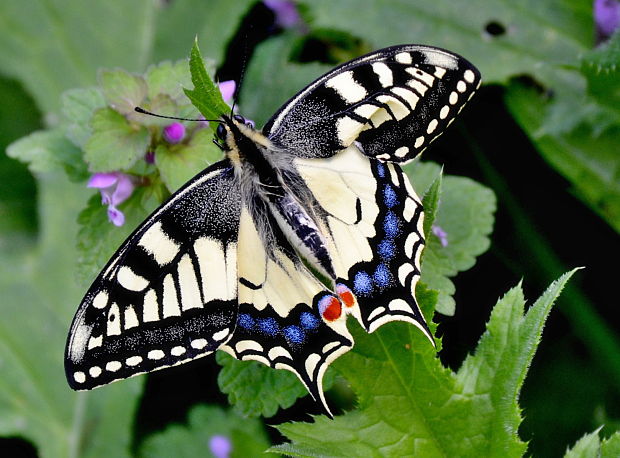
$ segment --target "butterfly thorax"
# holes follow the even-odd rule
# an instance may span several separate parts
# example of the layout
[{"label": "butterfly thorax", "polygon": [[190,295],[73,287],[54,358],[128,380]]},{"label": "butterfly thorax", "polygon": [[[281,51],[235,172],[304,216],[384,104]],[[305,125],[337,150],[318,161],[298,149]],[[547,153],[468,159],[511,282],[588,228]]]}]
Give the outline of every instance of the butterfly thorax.
[{"label": "butterfly thorax", "polygon": [[[226,137],[227,153],[237,170],[241,183],[243,200],[247,203],[259,232],[271,226],[269,222],[274,221],[297,255],[310,265],[312,270],[331,283],[336,280],[333,264],[328,251],[326,238],[322,233],[312,209],[312,203],[304,199],[304,189],[296,189],[301,180],[290,179],[297,174],[291,162],[284,159],[291,156],[278,154],[278,150],[264,135],[236,119],[225,118],[228,133]],[[261,236],[268,246],[272,237],[279,235],[262,233]],[[253,205],[258,198],[264,205]],[[285,173],[288,179],[282,178]]]}]

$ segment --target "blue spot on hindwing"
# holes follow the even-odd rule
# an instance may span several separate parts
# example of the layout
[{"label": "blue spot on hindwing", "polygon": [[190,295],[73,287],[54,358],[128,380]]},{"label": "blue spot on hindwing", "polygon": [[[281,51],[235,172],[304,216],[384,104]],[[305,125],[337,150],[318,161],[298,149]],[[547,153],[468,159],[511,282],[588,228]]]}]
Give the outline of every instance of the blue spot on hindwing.
[{"label": "blue spot on hindwing", "polygon": [[377,173],[380,178],[384,178],[385,176],[385,167],[383,164],[379,163],[377,163]]},{"label": "blue spot on hindwing", "polygon": [[303,328],[309,330],[314,330],[318,328],[320,321],[315,315],[309,312],[303,312],[300,316],[300,323]]},{"label": "blue spot on hindwing", "polygon": [[400,224],[399,219],[395,213],[389,210],[385,216],[383,227],[386,235],[386,236],[390,238],[395,238],[399,234],[400,230]]},{"label": "blue spot on hindwing", "polygon": [[268,335],[273,336],[277,334],[279,330],[279,326],[274,318],[265,318],[258,320],[258,327],[261,332]]},{"label": "blue spot on hindwing", "polygon": [[390,285],[392,281],[392,276],[388,268],[385,263],[380,263],[377,267],[373,275],[373,280],[380,288],[384,288]]},{"label": "blue spot on hindwing", "polygon": [[366,296],[370,294],[374,288],[372,279],[369,274],[364,271],[360,271],[355,274],[354,282],[353,287],[355,294],[361,296]]},{"label": "blue spot on hindwing", "polygon": [[248,314],[240,314],[238,318],[238,325],[243,328],[248,330],[253,328],[256,324],[254,319]]},{"label": "blue spot on hindwing", "polygon": [[395,192],[391,185],[387,184],[384,188],[383,193],[384,201],[385,205],[389,208],[392,208],[398,204],[398,197]]},{"label": "blue spot on hindwing", "polygon": [[285,338],[290,345],[302,344],[305,338],[305,335],[303,331],[299,326],[291,325],[283,328],[283,333]]},{"label": "blue spot on hindwing", "polygon": [[377,251],[380,257],[386,261],[394,257],[396,253],[396,247],[393,241],[388,239],[384,239],[378,244]]}]

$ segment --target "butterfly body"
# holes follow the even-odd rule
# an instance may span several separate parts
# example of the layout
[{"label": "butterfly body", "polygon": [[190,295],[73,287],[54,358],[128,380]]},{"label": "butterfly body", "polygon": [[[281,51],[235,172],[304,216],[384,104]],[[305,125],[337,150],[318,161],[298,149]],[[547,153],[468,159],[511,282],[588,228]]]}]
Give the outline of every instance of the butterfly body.
[{"label": "butterfly body", "polygon": [[69,384],[76,389],[88,389],[137,374],[179,364],[221,349],[242,360],[257,360],[273,368],[293,371],[329,414],[322,390],[322,376],[331,362],[352,348],[354,341],[346,327],[346,315],[353,315],[369,333],[390,321],[406,321],[418,327],[432,342],[432,336],[415,300],[415,287],[420,274],[420,257],[424,245],[422,204],[398,164],[411,160],[450,123],[480,83],[479,73],[469,62],[447,51],[416,45],[404,45],[378,51],[345,64],[324,75],[286,103],[259,132],[238,116],[223,116],[217,134],[226,158],[200,173],[167,201],[128,238],[89,289],[74,319],[67,343],[65,365]]}]

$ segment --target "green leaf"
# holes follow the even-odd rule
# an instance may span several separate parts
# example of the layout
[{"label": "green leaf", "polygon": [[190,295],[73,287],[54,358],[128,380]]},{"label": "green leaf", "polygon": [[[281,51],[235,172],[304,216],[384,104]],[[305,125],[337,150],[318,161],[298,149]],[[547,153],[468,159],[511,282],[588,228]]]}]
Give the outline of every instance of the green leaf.
[{"label": "green leaf", "polygon": [[[191,82],[187,58],[173,63],[169,61],[162,62],[156,65],[150,66],[146,73],[146,81],[148,88],[148,94],[149,98],[153,98],[160,94],[165,94],[169,96],[178,103],[190,103],[183,91],[183,87],[188,87]],[[209,71],[214,73],[215,69],[210,65]]]},{"label": "green leaf", "polygon": [[91,120],[91,126],[93,130],[93,134],[85,145],[85,159],[89,165],[89,171],[94,172],[108,172],[128,169],[139,159],[144,157],[150,142],[150,133],[145,127],[131,124],[119,113],[109,107],[96,110]]},{"label": "green leaf", "polygon": [[96,69],[103,67],[120,67],[133,71],[143,71],[150,58],[155,19],[158,3],[151,0],[111,0],[103,2],[84,2],[80,0],[52,0],[45,2],[25,2],[21,0],[5,0],[0,3],[0,29],[6,32],[0,35],[0,69],[3,74],[19,79],[35,98],[40,108],[45,112],[56,111],[60,106],[59,94],[70,88],[91,86],[95,83]]},{"label": "green leaf", "polygon": [[[349,382],[358,396],[359,408],[331,420],[318,416],[313,423],[288,423],[277,426],[279,430],[293,442],[271,449],[298,456],[419,456],[429,457],[462,456],[492,456],[521,457],[527,448],[517,435],[520,419],[517,401],[524,378],[540,339],[543,326],[553,303],[572,274],[572,271],[554,282],[523,316],[525,301],[520,287],[513,288],[495,306],[485,332],[479,343],[474,356],[469,356],[456,375],[441,365],[433,349],[418,330],[406,323],[389,323],[370,335],[355,331],[356,346],[351,353],[335,362],[335,367]],[[424,294],[419,299],[424,311],[432,307],[432,296]],[[360,354],[358,347],[373,349],[371,354]]]},{"label": "green leaf", "polygon": [[69,240],[74,236],[77,228],[72,219],[84,201],[82,187],[68,182],[61,173],[38,173],[38,184],[40,232],[36,249],[12,254],[2,250],[0,258],[0,307],[6,319],[0,322],[0,360],[2,364],[2,376],[0,380],[0,436],[20,436],[33,442],[40,457],[80,456],[87,457],[108,456],[129,457],[133,419],[141,391],[142,381],[130,380],[91,392],[76,393],[70,390],[65,379],[63,367],[63,351],[71,318],[77,307],[83,292],[72,280],[75,274],[74,265],[76,254]]},{"label": "green leaf", "polygon": [[[100,196],[98,192],[90,198],[86,207],[79,213],[78,220],[80,227],[77,237],[78,259],[78,283],[85,287],[94,280],[97,274],[105,265],[108,260],[130,234],[159,204],[161,200],[155,196],[155,189],[151,187],[147,188],[138,187],[128,200],[118,207],[125,214],[125,224],[120,227],[113,225],[108,219],[106,206],[102,204]],[[79,192],[84,193],[84,189]]]},{"label": "green leaf", "polygon": [[620,81],[620,33],[615,33],[607,43],[583,55],[581,59],[581,71],[586,78],[588,85],[588,93],[600,104],[609,109],[609,113],[612,117],[614,123],[620,123],[620,84],[617,83]]},{"label": "green leaf", "polygon": [[146,438],[140,449],[139,457],[201,457],[212,456],[217,457],[225,455],[210,453],[210,441],[213,436],[222,436],[231,442],[231,457],[244,457],[265,456],[264,452],[269,445],[267,435],[263,426],[260,421],[241,417],[232,412],[228,412],[219,407],[200,405],[191,409],[187,426],[175,425],[170,426],[164,431]]},{"label": "green leaf", "polygon": [[604,439],[601,448],[601,458],[612,458],[620,456],[620,432],[617,432],[607,439]]},{"label": "green leaf", "polygon": [[190,54],[190,68],[191,78],[194,86],[193,90],[185,89],[185,93],[192,103],[204,115],[206,119],[219,119],[222,114],[228,114],[230,108],[223,100],[218,87],[212,80],[206,70],[202,56],[201,56],[197,41],[195,41]]},{"label": "green leaf", "polygon": [[[492,230],[494,213],[496,205],[495,196],[491,190],[476,182],[467,178],[447,175],[441,180],[441,197],[433,223],[447,233],[447,246],[443,246],[435,234],[428,236],[423,256],[421,281],[431,288],[439,292],[437,312],[447,315],[454,315],[455,303],[452,297],[456,288],[450,279],[459,272],[470,269],[475,263],[476,257],[486,251],[490,245],[489,236]],[[404,167],[415,190],[430,189],[432,179],[440,174],[440,169],[438,165],[424,162]]]},{"label": "green leaf", "polygon": [[218,378],[218,383],[222,392],[228,395],[229,403],[234,406],[235,411],[244,416],[253,416],[273,417],[279,408],[288,408],[299,398],[308,394],[305,388],[294,374],[285,370],[275,370],[257,362],[251,361],[238,361],[228,354],[221,352],[217,352],[216,357],[217,362],[222,366]]},{"label": "green leaf", "polygon": [[600,440],[598,434],[601,428],[580,438],[571,449],[566,452],[563,458],[595,458],[600,456]]},{"label": "green leaf", "polygon": [[[548,162],[571,182],[575,194],[607,221],[616,231],[620,232],[620,157],[617,153],[620,142],[620,123],[610,127],[595,136],[597,128],[590,120],[582,118],[561,131],[550,131],[542,127],[546,122],[545,113],[549,103],[541,94],[519,82],[513,82],[508,87],[506,94],[506,101],[517,122],[523,127]],[[570,105],[565,111],[579,111]],[[564,98],[553,103],[564,103]]]},{"label": "green leaf", "polygon": [[85,88],[83,89],[73,89],[66,91],[62,94],[62,112],[68,122],[66,129],[66,136],[77,146],[82,149],[92,134],[92,129],[90,125],[90,120],[94,111],[105,106],[105,100],[99,88]]},{"label": "green leaf", "polygon": [[62,129],[55,129],[35,132],[12,143],[7,149],[7,155],[28,164],[30,171],[34,173],[40,173],[64,170],[75,181],[84,180],[87,176],[86,165],[82,159],[82,152],[71,142],[66,138]]},{"label": "green leaf", "polygon": [[126,71],[121,69],[109,70],[99,70],[98,78],[98,82],[108,105],[121,114],[126,115],[134,112],[134,107],[141,106],[148,92],[147,84],[141,76],[133,75]]},{"label": "green leaf", "polygon": [[199,129],[194,134],[189,145],[182,145],[170,146],[161,144],[157,147],[155,156],[156,160],[156,164],[161,174],[162,179],[170,191],[173,192],[177,190],[203,169],[222,158],[221,150],[212,142],[212,131],[209,129]]},{"label": "green leaf", "polygon": [[443,172],[441,171],[426,191],[422,200],[424,211],[424,220],[423,225],[424,229],[423,231],[425,240],[429,240],[432,233],[432,227],[435,220],[440,201],[442,180]]}]

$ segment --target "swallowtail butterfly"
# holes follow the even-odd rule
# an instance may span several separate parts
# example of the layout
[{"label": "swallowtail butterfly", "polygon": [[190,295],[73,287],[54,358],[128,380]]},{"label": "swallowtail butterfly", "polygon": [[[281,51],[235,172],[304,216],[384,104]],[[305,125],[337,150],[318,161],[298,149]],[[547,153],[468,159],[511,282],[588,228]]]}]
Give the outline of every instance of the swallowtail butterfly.
[{"label": "swallowtail butterfly", "polygon": [[406,321],[416,326],[433,342],[433,338],[416,302],[414,292],[420,273],[420,256],[424,245],[422,204],[399,165],[411,161],[449,125],[480,84],[479,71],[466,60],[445,50],[419,45],[403,45],[383,49],[338,66],[306,87],[281,107],[260,133],[239,115],[223,116],[216,134],[226,157],[198,174],[140,225],[116,252],[85,295],[74,318],[66,346],[65,367],[69,385],[76,390],[90,389],[117,380],[194,360],[220,349],[241,360],[257,360],[273,368],[293,371],[329,414],[322,390],[322,376],[331,362],[351,349],[354,343],[346,325],[346,315],[352,314],[368,333],[391,321]]}]

